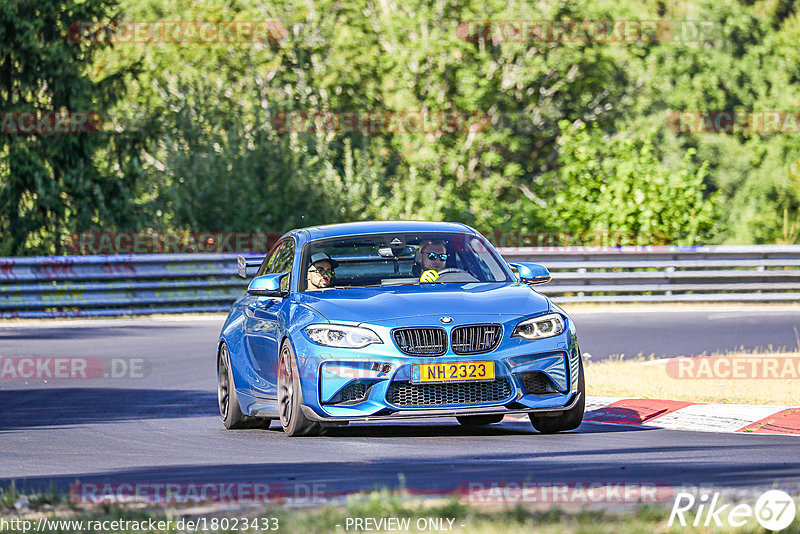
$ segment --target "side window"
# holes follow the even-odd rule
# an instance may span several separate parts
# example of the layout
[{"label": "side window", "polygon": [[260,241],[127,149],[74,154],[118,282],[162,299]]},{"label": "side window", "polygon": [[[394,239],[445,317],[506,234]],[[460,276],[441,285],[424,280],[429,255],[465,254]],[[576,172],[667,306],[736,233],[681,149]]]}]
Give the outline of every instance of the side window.
[{"label": "side window", "polygon": [[277,257],[281,250],[287,242],[286,240],[275,245],[263,262],[256,274],[256,276],[259,276],[273,272],[271,269],[275,262]]},{"label": "side window", "polygon": [[[295,248],[293,239],[287,239],[282,245],[274,261],[269,267],[269,273],[280,273],[287,272],[291,273],[292,270]],[[282,280],[281,288],[284,291],[288,291],[290,282],[291,274],[286,277]]]}]

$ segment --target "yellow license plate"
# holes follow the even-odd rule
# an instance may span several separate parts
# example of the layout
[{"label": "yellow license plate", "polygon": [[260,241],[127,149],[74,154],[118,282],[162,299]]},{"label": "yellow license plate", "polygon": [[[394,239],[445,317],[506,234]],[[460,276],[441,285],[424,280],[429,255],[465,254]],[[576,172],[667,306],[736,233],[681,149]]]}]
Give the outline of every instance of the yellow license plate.
[{"label": "yellow license plate", "polygon": [[454,382],[475,381],[494,380],[495,376],[494,362],[488,361],[483,361],[479,362],[465,362],[422,364],[412,364],[411,381],[416,383],[433,382]]}]

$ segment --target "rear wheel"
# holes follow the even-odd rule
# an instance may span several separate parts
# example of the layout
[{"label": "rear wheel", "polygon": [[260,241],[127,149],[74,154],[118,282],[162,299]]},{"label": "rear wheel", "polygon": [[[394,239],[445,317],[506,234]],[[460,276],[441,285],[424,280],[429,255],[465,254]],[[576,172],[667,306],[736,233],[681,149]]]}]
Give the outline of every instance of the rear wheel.
[{"label": "rear wheel", "polygon": [[550,434],[572,430],[580,426],[583,418],[585,406],[585,390],[584,373],[582,360],[579,360],[579,370],[578,391],[580,398],[574,407],[561,413],[559,416],[545,416],[534,413],[529,413],[529,417],[534,428],[541,433],[546,434]]},{"label": "rear wheel", "polygon": [[481,415],[461,416],[457,416],[457,420],[461,425],[470,427],[475,426],[482,426],[501,422],[504,416],[501,413],[496,415]]},{"label": "rear wheel", "polygon": [[317,423],[308,419],[301,410],[302,400],[302,393],[299,380],[299,376],[293,350],[287,339],[281,349],[278,367],[278,399],[280,419],[283,429],[288,436],[316,435],[320,433],[322,427]]},{"label": "rear wheel", "polygon": [[222,419],[226,428],[231,429],[254,428],[269,428],[271,419],[249,417],[242,413],[240,407],[234,384],[229,352],[225,343],[222,343],[219,350],[218,357],[218,403]]}]

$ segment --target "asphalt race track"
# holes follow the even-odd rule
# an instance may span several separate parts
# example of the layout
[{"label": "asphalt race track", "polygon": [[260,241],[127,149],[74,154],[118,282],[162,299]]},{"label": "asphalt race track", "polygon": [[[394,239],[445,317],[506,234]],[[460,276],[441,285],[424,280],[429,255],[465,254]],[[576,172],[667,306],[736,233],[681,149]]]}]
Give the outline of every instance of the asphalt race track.
[{"label": "asphalt race track", "polygon": [[[18,486],[46,488],[52,483],[64,489],[77,480],[85,482],[267,482],[283,486],[289,495],[304,495],[312,484],[325,493],[405,485],[412,489],[448,492],[474,481],[606,482],[639,482],[733,488],[778,486],[795,492],[800,484],[800,437],[709,433],[626,427],[585,423],[575,432],[549,436],[537,434],[528,423],[509,421],[476,431],[460,427],[455,420],[353,424],[317,438],[286,438],[275,421],[269,430],[225,431],[217,412],[214,346],[223,317],[184,318],[0,323],[0,356],[71,356],[144,359],[143,378],[101,378],[90,380],[0,380],[0,482],[6,486],[14,478]],[[763,346],[797,346],[794,328],[800,329],[800,308],[704,309],[687,307],[660,311],[581,311],[574,313],[584,351],[599,359],[614,353],[672,355]]]},{"label": "asphalt race track", "polygon": [[768,306],[746,307],[706,307],[678,306],[665,311],[660,307],[631,309],[621,308],[610,308],[595,312],[590,308],[572,310],[567,306],[563,306],[573,318],[577,327],[582,351],[591,353],[593,360],[602,360],[613,354],[636,355],[664,357],[735,351],[743,348],[747,351],[758,349],[793,350],[800,348],[800,307],[778,307]]}]

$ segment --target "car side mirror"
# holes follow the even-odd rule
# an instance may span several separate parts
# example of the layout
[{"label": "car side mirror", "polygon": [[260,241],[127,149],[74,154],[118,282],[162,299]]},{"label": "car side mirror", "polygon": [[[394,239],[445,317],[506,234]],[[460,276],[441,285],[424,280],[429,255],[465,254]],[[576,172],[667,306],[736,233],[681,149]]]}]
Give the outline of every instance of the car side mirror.
[{"label": "car side mirror", "polygon": [[250,283],[246,292],[250,295],[259,296],[284,297],[287,292],[281,291],[281,283],[284,277],[288,276],[289,273],[271,273],[255,277]]},{"label": "car side mirror", "polygon": [[523,262],[518,262],[514,263],[509,263],[510,267],[516,271],[519,278],[522,282],[530,285],[543,284],[551,281],[551,275],[548,269],[544,266],[539,264]]}]

